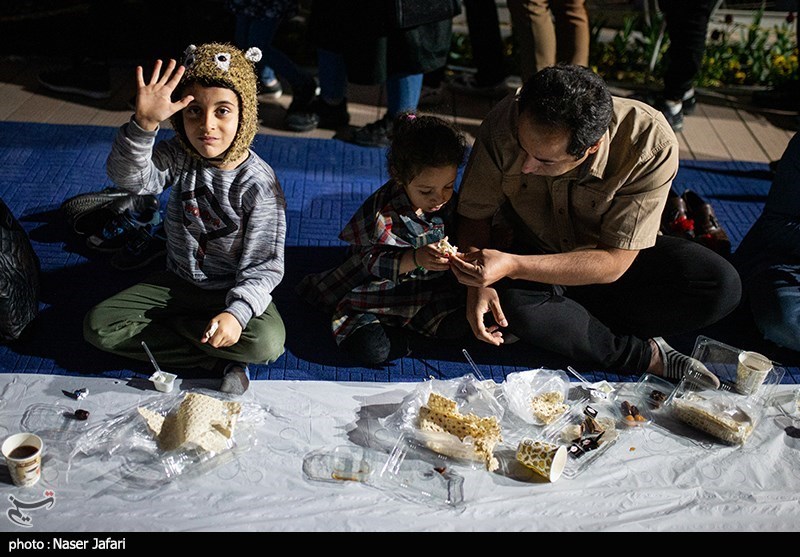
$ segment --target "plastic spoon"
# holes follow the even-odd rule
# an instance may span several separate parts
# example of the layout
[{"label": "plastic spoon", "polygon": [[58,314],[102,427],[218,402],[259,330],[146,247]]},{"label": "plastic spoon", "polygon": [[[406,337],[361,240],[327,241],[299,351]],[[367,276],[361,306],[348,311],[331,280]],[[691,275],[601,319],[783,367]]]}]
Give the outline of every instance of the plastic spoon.
[{"label": "plastic spoon", "polygon": [[[607,400],[614,391],[614,389],[607,381],[603,381],[593,384],[587,380],[573,368],[571,366],[567,366],[567,370],[578,379],[586,388],[592,398]],[[602,387],[605,387],[605,391]]]}]

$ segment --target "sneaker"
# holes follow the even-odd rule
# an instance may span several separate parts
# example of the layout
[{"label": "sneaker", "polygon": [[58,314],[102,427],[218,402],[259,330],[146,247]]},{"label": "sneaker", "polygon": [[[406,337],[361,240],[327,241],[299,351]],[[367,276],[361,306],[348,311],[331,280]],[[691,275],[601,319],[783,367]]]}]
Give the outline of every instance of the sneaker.
[{"label": "sneaker", "polygon": [[138,228],[147,227],[153,228],[161,222],[161,216],[158,210],[159,203],[157,198],[151,194],[141,196],[133,196],[135,200],[134,207],[125,210],[121,213],[115,215],[99,232],[88,237],[86,243],[87,247],[93,250],[103,252],[112,252],[122,249]]},{"label": "sneaker", "polygon": [[231,362],[226,365],[224,369],[222,382],[220,388],[221,392],[237,396],[241,396],[248,390],[250,382],[248,365],[242,362]]},{"label": "sneaker", "polygon": [[100,191],[81,194],[68,198],[61,204],[60,209],[68,223],[76,233],[81,235],[97,231],[110,218],[110,214],[97,226],[89,222],[95,218],[100,210],[114,203],[121,202],[126,202],[132,197],[131,193],[109,187]]},{"label": "sneaker", "polygon": [[666,343],[662,337],[654,337],[653,340],[658,348],[664,368],[662,376],[666,378],[679,380],[685,378],[691,382],[703,387],[711,387],[715,389],[719,388],[720,384],[719,378],[709,370],[703,363],[696,359],[685,355],[679,352]]},{"label": "sneaker", "polygon": [[662,100],[656,107],[664,116],[673,131],[677,132],[682,130],[684,122],[684,111],[682,102],[672,107],[666,100]]},{"label": "sneaker", "polygon": [[380,147],[382,148],[390,146],[391,141],[390,137],[393,125],[392,120],[387,114],[381,119],[357,129],[353,132],[351,141],[358,145],[368,147]]},{"label": "sneaker", "polygon": [[505,79],[490,85],[480,85],[473,74],[465,73],[463,74],[457,74],[447,81],[447,87],[451,90],[465,95],[494,98],[502,98],[510,91]]},{"label": "sneaker", "polygon": [[122,249],[114,253],[110,261],[112,267],[121,271],[136,270],[147,266],[166,255],[166,239],[162,223],[154,227],[148,226],[137,228],[130,236]]},{"label": "sneaker", "polygon": [[283,92],[282,86],[280,82],[276,77],[266,82],[259,81],[257,85],[257,95],[275,99],[280,98]]},{"label": "sneaker", "polygon": [[95,99],[105,99],[111,96],[110,76],[107,65],[90,61],[86,61],[68,69],[46,71],[39,74],[38,79],[39,83],[46,88],[54,92],[76,94]]}]

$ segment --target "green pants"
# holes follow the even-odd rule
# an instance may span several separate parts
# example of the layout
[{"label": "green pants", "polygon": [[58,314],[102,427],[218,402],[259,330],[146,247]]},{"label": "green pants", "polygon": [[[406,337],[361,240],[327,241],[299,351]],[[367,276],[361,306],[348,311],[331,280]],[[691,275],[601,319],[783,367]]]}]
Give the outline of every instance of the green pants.
[{"label": "green pants", "polygon": [[89,343],[102,350],[137,360],[148,360],[141,343],[146,342],[161,368],[198,368],[213,369],[219,359],[248,363],[271,363],[284,352],[285,328],[276,306],[272,302],[263,314],[252,318],[236,344],[225,348],[215,348],[199,341],[209,321],[225,309],[226,290],[206,290],[193,285],[168,271],[162,271],[98,304],[87,313],[84,322],[84,337]]}]

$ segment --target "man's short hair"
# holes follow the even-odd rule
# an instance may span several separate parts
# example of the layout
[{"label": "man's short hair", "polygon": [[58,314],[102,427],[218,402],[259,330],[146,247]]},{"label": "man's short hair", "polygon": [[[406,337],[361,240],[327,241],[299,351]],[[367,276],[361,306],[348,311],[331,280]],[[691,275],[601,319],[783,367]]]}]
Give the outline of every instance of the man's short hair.
[{"label": "man's short hair", "polygon": [[586,67],[574,65],[559,64],[542,70],[533,75],[524,85],[518,99],[520,115],[524,115],[532,119],[535,124],[560,128],[570,133],[570,141],[567,148],[567,153],[579,158],[602,137],[608,128],[613,112],[613,106],[611,94],[604,80]]}]

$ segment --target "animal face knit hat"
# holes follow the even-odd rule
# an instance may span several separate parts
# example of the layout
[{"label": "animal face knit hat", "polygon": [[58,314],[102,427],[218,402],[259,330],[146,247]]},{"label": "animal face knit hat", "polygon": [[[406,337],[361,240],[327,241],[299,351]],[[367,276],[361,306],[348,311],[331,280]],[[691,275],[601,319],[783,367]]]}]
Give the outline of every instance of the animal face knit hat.
[{"label": "animal face knit hat", "polygon": [[[254,63],[260,61],[262,54],[260,49],[253,47],[244,52],[229,44],[223,43],[210,43],[197,46],[191,45],[185,50],[183,64],[187,68],[176,91],[181,94],[187,85],[194,82],[210,87],[225,87],[234,91],[238,96],[240,107],[237,133],[230,147],[220,158],[223,163],[237,159],[249,149],[257,131],[257,80]],[[184,128],[182,110],[170,117],[171,124],[186,151],[195,158],[206,160],[194,148],[187,139]]]}]

